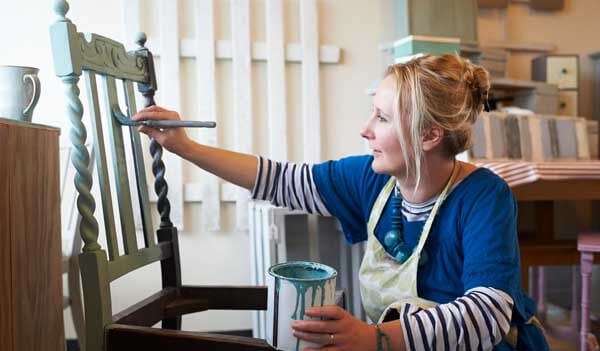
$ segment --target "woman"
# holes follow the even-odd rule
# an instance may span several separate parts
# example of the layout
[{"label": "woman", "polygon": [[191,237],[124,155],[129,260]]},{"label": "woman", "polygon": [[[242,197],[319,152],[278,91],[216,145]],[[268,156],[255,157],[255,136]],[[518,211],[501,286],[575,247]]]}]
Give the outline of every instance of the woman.
[{"label": "woman", "polygon": [[[326,350],[547,350],[547,344],[534,316],[534,304],[520,288],[519,253],[517,235],[517,206],[511,190],[503,180],[489,171],[455,160],[455,156],[470,146],[470,128],[482,110],[490,85],[487,71],[455,55],[422,57],[389,67],[373,98],[373,110],[361,133],[368,142],[373,155],[349,157],[316,165],[282,163],[201,145],[190,140],[182,129],[140,129],[169,150],[226,180],[251,190],[253,198],[270,201],[276,205],[337,217],[341,223],[347,240],[351,243],[367,240],[367,248],[359,273],[363,305],[370,319],[379,323],[368,325],[335,306],[310,309],[306,314],[318,320],[295,321],[293,326],[296,337],[324,345]],[[179,119],[178,113],[151,106],[138,113],[133,119]]]}]

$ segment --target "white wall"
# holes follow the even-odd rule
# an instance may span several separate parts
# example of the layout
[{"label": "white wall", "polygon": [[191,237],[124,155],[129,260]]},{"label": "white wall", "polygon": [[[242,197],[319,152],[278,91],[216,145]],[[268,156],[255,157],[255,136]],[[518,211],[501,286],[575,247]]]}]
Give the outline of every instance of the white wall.
[{"label": "white wall", "polygon": [[[322,66],[321,83],[323,158],[334,158],[363,151],[363,143],[357,133],[366,117],[371,102],[363,90],[382,74],[382,59],[378,49],[380,42],[391,40],[391,0],[318,0],[320,43],[340,46],[344,50],[342,63]],[[68,145],[68,125],[63,112],[63,87],[54,74],[49,42],[48,26],[54,19],[51,0],[24,0],[14,1],[0,0],[0,64],[39,66],[43,92],[34,114],[34,122],[62,127],[62,137]],[[180,234],[183,280],[185,284],[250,284],[249,269],[248,235],[244,232],[235,232],[234,207],[224,204],[222,232],[202,232],[198,214],[202,209],[199,203],[185,205],[185,231]],[[78,27],[79,31],[91,31],[123,41],[120,0],[104,0],[100,3],[92,0],[72,0],[68,16]],[[117,311],[160,288],[158,266],[154,265],[112,283],[113,311]],[[287,70],[289,136],[293,146],[289,149],[290,161],[301,161],[300,80],[300,64],[291,64]],[[191,330],[207,330],[248,329],[251,325],[249,312],[206,312],[184,318],[184,328]],[[267,148],[266,135],[265,64],[253,64],[254,113],[257,118],[256,152],[264,153]],[[232,145],[233,140],[227,132],[232,110],[226,97],[231,88],[231,63],[219,61],[217,66],[219,93],[223,93],[218,109],[223,117],[219,138],[224,146]],[[182,115],[196,114],[193,60],[185,59],[182,63]],[[251,0],[252,41],[264,41],[264,0]],[[286,41],[299,42],[297,0],[286,0]],[[151,36],[158,33],[157,0],[144,1],[143,29]],[[217,0],[217,39],[229,39],[228,18],[228,1]],[[191,0],[180,0],[180,35],[193,36],[193,19],[190,14]],[[200,173],[186,164],[184,168],[184,179],[193,179]],[[74,335],[69,315],[65,313],[66,330],[69,337]],[[157,99],[160,103],[160,81]],[[149,42],[148,47],[158,44]]]}]

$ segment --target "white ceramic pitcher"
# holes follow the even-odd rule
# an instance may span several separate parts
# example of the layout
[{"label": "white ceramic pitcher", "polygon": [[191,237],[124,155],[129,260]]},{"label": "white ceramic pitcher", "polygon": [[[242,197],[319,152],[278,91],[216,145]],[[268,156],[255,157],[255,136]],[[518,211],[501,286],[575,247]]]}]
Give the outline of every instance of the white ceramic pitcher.
[{"label": "white ceramic pitcher", "polygon": [[6,66],[0,65],[0,118],[5,118],[27,122],[31,122],[34,109],[39,99],[41,90],[40,83],[38,76],[39,69],[33,67],[13,66]]},{"label": "white ceramic pitcher", "polygon": [[317,344],[301,341],[293,336],[291,325],[293,320],[311,319],[305,316],[305,310],[311,307],[330,305],[335,303],[336,270],[328,266],[319,263],[300,261],[277,264],[271,267],[268,271],[267,279],[268,289],[267,322],[266,339],[269,344],[278,350],[293,351],[301,350],[305,347],[318,347]]}]

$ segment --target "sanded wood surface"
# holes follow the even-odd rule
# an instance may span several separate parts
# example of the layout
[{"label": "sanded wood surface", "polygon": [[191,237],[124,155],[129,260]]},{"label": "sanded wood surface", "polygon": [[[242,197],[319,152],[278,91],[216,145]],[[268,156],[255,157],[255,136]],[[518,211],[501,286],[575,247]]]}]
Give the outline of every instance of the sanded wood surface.
[{"label": "sanded wood surface", "polygon": [[[2,311],[0,319],[0,349],[25,351],[44,350],[64,350],[64,337],[62,303],[60,216],[59,129],[9,122],[0,119],[0,143],[4,156],[0,157],[0,189],[3,203],[9,205],[0,207],[0,220],[2,224],[0,231],[2,243],[0,265],[2,285],[0,304]],[[8,333],[12,334],[12,344],[6,344],[4,340]],[[7,297],[9,301],[8,306],[4,305]],[[11,262],[5,262],[7,256]]]}]

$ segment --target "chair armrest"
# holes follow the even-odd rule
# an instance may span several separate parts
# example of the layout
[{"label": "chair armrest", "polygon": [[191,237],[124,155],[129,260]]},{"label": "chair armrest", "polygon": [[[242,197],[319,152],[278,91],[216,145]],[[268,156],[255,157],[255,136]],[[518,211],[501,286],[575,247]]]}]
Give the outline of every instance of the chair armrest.
[{"label": "chair armrest", "polygon": [[105,351],[129,351],[137,349],[147,351],[162,351],[166,350],[189,351],[207,350],[216,351],[239,351],[266,350],[273,351],[275,350],[262,339],[216,334],[180,331],[116,324],[110,324],[105,329]]},{"label": "chair armrest", "polygon": [[268,291],[266,286],[182,286],[179,290],[179,294],[176,300],[172,302],[166,307],[166,315],[178,315],[207,310],[267,310],[267,296]]}]

